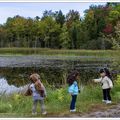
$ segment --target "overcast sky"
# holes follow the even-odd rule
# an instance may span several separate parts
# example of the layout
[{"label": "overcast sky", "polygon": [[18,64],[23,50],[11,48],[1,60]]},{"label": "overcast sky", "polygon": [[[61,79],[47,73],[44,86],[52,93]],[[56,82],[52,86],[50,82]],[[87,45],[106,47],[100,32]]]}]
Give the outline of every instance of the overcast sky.
[{"label": "overcast sky", "polygon": [[76,10],[80,12],[80,16],[84,17],[84,10],[87,9],[88,9],[91,4],[98,5],[103,5],[107,3],[0,3],[0,24],[1,24],[5,23],[7,18],[10,17],[14,17],[12,16],[18,15],[26,17],[30,17],[34,18],[36,16],[40,16],[40,18],[45,10],[50,10],[54,11],[63,10],[61,11],[65,14],[69,12],[68,11],[71,9]]}]

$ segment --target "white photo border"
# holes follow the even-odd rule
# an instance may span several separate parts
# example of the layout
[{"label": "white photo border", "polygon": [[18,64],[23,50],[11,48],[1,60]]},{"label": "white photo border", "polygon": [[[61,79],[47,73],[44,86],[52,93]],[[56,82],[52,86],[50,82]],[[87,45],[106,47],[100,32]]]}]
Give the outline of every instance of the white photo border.
[{"label": "white photo border", "polygon": [[[120,0],[0,0],[0,3],[98,3],[113,2],[120,2]],[[0,120],[102,120],[100,119],[105,120],[120,120],[120,118],[80,118],[82,117],[76,118],[51,118],[53,117],[49,118],[33,118],[35,117],[29,118],[1,118],[0,116]]]}]

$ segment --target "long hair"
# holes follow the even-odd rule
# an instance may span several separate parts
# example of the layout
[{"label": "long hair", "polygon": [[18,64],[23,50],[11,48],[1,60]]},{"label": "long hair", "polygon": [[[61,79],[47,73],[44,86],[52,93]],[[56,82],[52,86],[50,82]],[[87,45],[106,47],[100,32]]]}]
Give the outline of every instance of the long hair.
[{"label": "long hair", "polygon": [[77,71],[73,71],[73,72],[69,74],[67,78],[67,82],[69,86],[73,84],[73,83],[76,79],[76,78],[79,74],[79,72]]},{"label": "long hair", "polygon": [[39,92],[42,97],[46,96],[45,95],[45,90],[44,86],[41,82],[40,77],[40,75],[36,73],[35,73],[31,75],[30,76],[30,81],[35,84],[35,89]]}]

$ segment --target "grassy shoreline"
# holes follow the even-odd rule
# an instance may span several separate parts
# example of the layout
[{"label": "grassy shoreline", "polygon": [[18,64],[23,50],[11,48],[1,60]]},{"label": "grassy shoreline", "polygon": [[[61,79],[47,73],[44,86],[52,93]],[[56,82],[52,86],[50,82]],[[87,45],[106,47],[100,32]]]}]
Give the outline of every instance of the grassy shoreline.
[{"label": "grassy shoreline", "polygon": [[[0,48],[0,57],[10,57],[17,56],[15,57],[19,56],[17,57],[24,56],[29,56],[29,55],[31,56],[42,57],[46,59],[50,59],[67,60],[72,60],[89,61],[94,61],[92,62],[96,61],[98,62],[100,61],[111,62],[115,61],[119,62],[120,56],[119,58],[120,54],[120,51],[118,50],[79,50],[81,49],[77,50],[73,50],[61,49],[57,49],[41,48]],[[53,58],[51,57],[54,56]]]},{"label": "grassy shoreline", "polygon": [[26,55],[38,54],[41,55],[64,55],[79,56],[110,56],[114,55],[112,56],[120,55],[120,54],[119,50],[79,50],[81,49],[73,50],[61,49],[57,49],[41,48],[0,48],[0,54],[11,54]]}]

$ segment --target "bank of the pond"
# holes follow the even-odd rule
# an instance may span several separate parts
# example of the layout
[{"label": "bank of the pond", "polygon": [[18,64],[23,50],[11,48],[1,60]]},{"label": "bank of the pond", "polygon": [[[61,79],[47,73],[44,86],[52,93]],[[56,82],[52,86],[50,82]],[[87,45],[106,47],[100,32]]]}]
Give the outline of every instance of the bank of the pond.
[{"label": "bank of the pond", "polygon": [[61,55],[65,56],[63,55],[76,56],[102,56],[100,57],[105,56],[103,57],[110,56],[115,56],[120,55],[120,54],[119,50],[81,50],[79,49],[75,50],[69,49],[71,50],[63,49],[56,49],[40,48],[0,48],[0,54],[3,55],[3,54],[6,55],[4,54],[13,55],[11,54],[20,55],[29,55],[33,54],[46,55]]},{"label": "bank of the pond", "polygon": [[[68,93],[67,91],[67,87],[65,87],[58,89],[47,87],[47,97],[45,101],[46,107],[48,114],[44,116],[41,116],[41,114],[39,114],[36,116],[32,116],[31,114],[32,102],[32,98],[21,95],[15,94],[9,97],[5,97],[4,95],[0,97],[0,117],[67,117],[72,116],[72,115],[69,111],[69,105],[71,97]],[[84,87],[81,92],[78,96],[77,101],[77,111],[74,115],[78,115],[79,117],[85,114],[86,113],[102,110],[106,110],[117,104],[120,100],[120,91],[119,87],[120,83],[120,77],[118,77],[118,79],[115,83],[114,87],[112,90],[112,98],[113,102],[111,105],[107,105],[103,103],[102,102],[102,93],[100,85],[96,84],[90,84]],[[38,106],[38,113],[40,113],[40,109]]]}]

